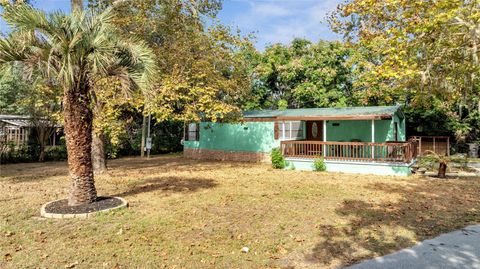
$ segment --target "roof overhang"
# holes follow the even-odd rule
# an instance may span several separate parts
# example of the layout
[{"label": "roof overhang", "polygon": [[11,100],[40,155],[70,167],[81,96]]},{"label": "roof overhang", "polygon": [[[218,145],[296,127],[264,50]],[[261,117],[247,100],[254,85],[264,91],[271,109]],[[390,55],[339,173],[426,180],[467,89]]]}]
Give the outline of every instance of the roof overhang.
[{"label": "roof overhang", "polygon": [[273,121],[308,121],[331,120],[377,120],[392,119],[392,115],[352,115],[346,116],[290,116],[268,117],[246,117],[242,120],[245,121],[268,122]]},{"label": "roof overhang", "polygon": [[307,121],[312,120],[310,121],[317,120],[374,120],[391,119],[393,115],[354,115],[348,116],[344,115],[346,116],[285,116],[277,117],[276,120],[303,120]]},{"label": "roof overhang", "polygon": [[296,109],[274,110],[256,110],[244,112],[244,121],[271,121],[294,120],[310,121],[321,120],[376,120],[391,119],[397,115],[402,118],[402,113],[401,106],[381,106],[359,107],[326,108],[306,108]]},{"label": "roof overhang", "polygon": [[8,125],[14,126],[17,127],[29,127],[29,125],[27,121],[23,120],[0,120],[0,122],[2,122]]}]

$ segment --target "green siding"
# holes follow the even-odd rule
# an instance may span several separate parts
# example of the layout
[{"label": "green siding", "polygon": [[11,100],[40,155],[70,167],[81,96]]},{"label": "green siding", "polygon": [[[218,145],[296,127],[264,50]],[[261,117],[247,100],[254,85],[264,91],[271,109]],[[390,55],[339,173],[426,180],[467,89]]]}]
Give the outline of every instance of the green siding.
[{"label": "green siding", "polygon": [[389,120],[376,121],[375,128],[375,141],[378,142],[393,141],[395,140],[394,131],[394,124],[398,122],[398,140],[401,141],[406,141],[405,123],[405,119],[404,118],[400,118],[396,113],[393,118]]},{"label": "green siding", "polygon": [[274,140],[274,122],[247,122],[242,124],[218,123],[210,123],[202,122],[200,125],[200,141],[185,141],[185,148],[196,148],[217,150],[232,151],[263,152],[269,153],[273,147],[279,147],[279,141]]},{"label": "green siding", "polygon": [[375,142],[379,142],[392,141],[394,140],[393,121],[391,120],[376,120],[375,123]]},{"label": "green siding", "polygon": [[[395,114],[393,120],[399,123],[399,129],[398,127],[399,133],[399,140],[401,141],[405,141],[407,140],[406,135],[406,121],[404,117],[399,118],[398,114]],[[392,131],[393,133],[393,128]]]},{"label": "green siding", "polygon": [[[348,120],[344,121],[327,121],[327,141],[338,141],[349,142],[352,140],[361,140],[361,142],[372,142],[371,135],[371,120]],[[405,119],[395,115],[392,119],[384,120],[375,120],[375,142],[394,141],[394,123],[398,122],[398,141],[406,141],[405,126]]]},{"label": "green siding", "polygon": [[[280,141],[274,139],[274,122],[268,122],[225,123],[214,123],[202,122],[200,125],[200,141],[185,141],[185,148],[193,148],[217,150],[232,151],[262,152],[269,153],[272,148],[279,147]],[[371,142],[371,120],[356,120],[336,121],[331,120],[327,122],[327,140],[348,142],[354,139],[360,140],[363,142]],[[405,140],[405,119],[395,114],[391,120],[375,120],[375,142],[382,142],[394,140],[394,122],[398,122],[399,140]]]},{"label": "green siding", "polygon": [[[371,120],[362,120],[354,121],[356,120],[335,121],[329,120],[331,121],[327,121],[327,141],[332,141],[349,142],[354,139],[362,140],[360,141],[364,142],[371,142]],[[334,126],[334,124],[337,125],[339,126]]]}]

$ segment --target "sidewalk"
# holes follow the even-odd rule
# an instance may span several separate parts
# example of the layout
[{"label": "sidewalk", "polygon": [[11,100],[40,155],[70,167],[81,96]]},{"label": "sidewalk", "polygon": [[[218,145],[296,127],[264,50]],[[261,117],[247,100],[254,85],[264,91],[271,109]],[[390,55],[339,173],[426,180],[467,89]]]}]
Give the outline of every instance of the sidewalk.
[{"label": "sidewalk", "polygon": [[412,268],[427,269],[480,269],[480,225],[472,225],[460,230],[441,235],[433,239],[424,241],[411,248],[406,249],[381,257],[372,259],[343,269],[408,269]]}]

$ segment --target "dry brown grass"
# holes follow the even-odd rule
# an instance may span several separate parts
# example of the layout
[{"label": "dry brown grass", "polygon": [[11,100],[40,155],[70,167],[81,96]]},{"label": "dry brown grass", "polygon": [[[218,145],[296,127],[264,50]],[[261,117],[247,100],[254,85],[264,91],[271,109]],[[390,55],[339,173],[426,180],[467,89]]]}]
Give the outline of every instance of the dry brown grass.
[{"label": "dry brown grass", "polygon": [[[97,177],[98,192],[102,195],[119,195],[130,201],[130,208],[84,220],[48,220],[39,218],[39,208],[45,202],[66,197],[69,185],[65,163],[19,164],[2,166],[0,182],[0,268],[64,268],[70,266],[83,268],[331,268],[356,262],[362,259],[385,254],[413,245],[418,241],[480,221],[480,178],[442,180],[414,177],[404,178],[273,170],[268,165],[224,162],[202,162],[184,159],[178,156],[160,156],[149,159],[127,158],[111,161],[108,175]],[[243,246],[250,247],[250,252],[245,254],[240,251]]]}]

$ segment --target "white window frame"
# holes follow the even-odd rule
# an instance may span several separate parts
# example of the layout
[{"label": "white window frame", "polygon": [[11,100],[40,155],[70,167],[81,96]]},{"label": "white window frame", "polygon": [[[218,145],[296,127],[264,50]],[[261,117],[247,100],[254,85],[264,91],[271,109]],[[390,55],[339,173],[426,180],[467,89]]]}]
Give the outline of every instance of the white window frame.
[{"label": "white window frame", "polygon": [[[198,137],[199,139],[199,130],[200,132],[199,125],[196,123],[188,123],[186,133],[186,140],[189,141],[198,141],[200,140],[196,138]],[[190,134],[192,134],[194,135],[193,139],[191,139]]]},{"label": "white window frame", "polygon": [[[298,140],[305,139],[305,122],[301,121],[282,121],[281,124],[281,140],[286,141],[294,140]],[[300,124],[301,128],[301,136],[292,137],[292,124],[297,122]],[[286,129],[287,124],[289,125],[288,138],[287,136]]]}]

